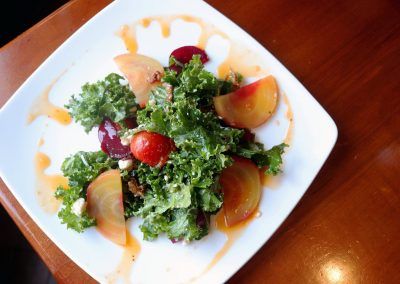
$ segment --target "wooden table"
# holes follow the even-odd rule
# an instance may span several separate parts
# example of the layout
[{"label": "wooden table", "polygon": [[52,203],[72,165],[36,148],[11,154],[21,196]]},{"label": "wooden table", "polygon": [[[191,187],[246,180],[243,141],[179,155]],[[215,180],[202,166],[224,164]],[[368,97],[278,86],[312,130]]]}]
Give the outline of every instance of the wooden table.
[{"label": "wooden table", "polygon": [[[233,1],[209,0],[208,2],[245,29],[275,55],[306,87],[333,117],[339,128],[338,142],[326,164],[294,211],[263,248],[231,279],[230,283],[400,283],[400,3],[395,0],[352,0],[325,1],[303,0],[299,1],[281,0],[237,0]],[[0,106],[2,106],[24,80],[72,33],[111,1],[107,0],[73,0],[7,45],[0,49]],[[95,282],[60,251],[41,231],[21,207],[4,184],[0,182],[0,201],[60,283]]]}]

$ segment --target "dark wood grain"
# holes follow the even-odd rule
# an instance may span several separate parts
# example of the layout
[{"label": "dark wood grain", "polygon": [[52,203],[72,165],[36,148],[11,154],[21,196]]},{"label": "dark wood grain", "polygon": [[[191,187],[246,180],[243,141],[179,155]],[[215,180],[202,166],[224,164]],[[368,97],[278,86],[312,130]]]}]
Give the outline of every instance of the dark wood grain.
[{"label": "dark wood grain", "polygon": [[[339,129],[338,141],[330,157],[302,200],[285,222],[261,250],[231,279],[230,283],[400,283],[400,73],[400,2],[385,0],[323,1],[303,0],[298,1],[280,0],[240,0],[232,1],[211,0],[207,1],[242,27],[258,40],[280,60],[306,87],[333,117]],[[70,3],[0,50],[0,105],[4,104],[16,89],[51,52],[65,40],[70,34],[110,1],[91,1],[77,0]],[[0,200],[14,220],[60,282],[89,282],[90,278],[61,252],[37,227],[12,196],[5,185],[0,183]]]}]

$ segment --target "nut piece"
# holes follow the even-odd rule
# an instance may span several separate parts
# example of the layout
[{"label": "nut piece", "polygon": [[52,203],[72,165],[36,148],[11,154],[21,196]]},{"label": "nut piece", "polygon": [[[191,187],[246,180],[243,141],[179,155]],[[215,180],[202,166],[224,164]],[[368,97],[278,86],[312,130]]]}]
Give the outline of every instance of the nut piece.
[{"label": "nut piece", "polygon": [[239,89],[240,87],[241,80],[238,73],[236,72],[231,68],[230,69],[228,76],[227,74],[226,81],[231,81],[231,82],[233,86],[234,90]]},{"label": "nut piece", "polygon": [[149,79],[149,83],[153,83],[162,81],[161,80],[161,76],[163,74],[159,71],[155,71],[151,76]]},{"label": "nut piece", "polygon": [[124,137],[122,137],[121,140],[121,144],[125,146],[129,146],[131,143],[131,139]]},{"label": "nut piece", "polygon": [[128,187],[129,191],[133,193],[135,197],[144,197],[144,194],[145,190],[143,186],[138,184],[139,183],[135,180],[137,179],[132,178],[129,182],[128,180]]},{"label": "nut piece", "polygon": [[173,98],[173,86],[167,83],[163,83],[162,85],[165,89],[167,93],[167,101],[172,102]]}]

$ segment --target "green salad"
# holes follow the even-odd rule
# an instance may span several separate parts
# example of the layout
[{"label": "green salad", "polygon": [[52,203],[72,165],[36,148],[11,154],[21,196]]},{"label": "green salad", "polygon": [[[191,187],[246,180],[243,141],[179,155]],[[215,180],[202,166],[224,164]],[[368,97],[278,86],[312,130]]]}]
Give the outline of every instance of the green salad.
[{"label": "green salad", "polygon": [[[239,160],[246,160],[267,175],[276,175],[281,171],[282,157],[286,145],[282,143],[266,150],[263,144],[254,141],[254,135],[243,125],[225,117],[223,111],[218,111],[218,97],[224,98],[233,94],[242,94],[241,76],[234,72],[224,80],[220,80],[204,68],[202,54],[194,54],[188,62],[171,56],[170,66],[153,72],[143,83],[148,89],[147,94],[139,83],[131,81],[131,76],[124,66],[119,65],[124,76],[112,73],[99,82],[85,84],[79,94],[72,96],[66,107],[75,122],[80,123],[86,132],[98,130],[100,143],[99,150],[94,152],[80,151],[66,158],[61,167],[64,176],[68,178],[68,188],[58,187],[56,197],[62,200],[63,205],[58,214],[61,222],[77,232],[83,232],[86,228],[97,225],[100,231],[120,227],[120,222],[114,223],[121,211],[125,220],[132,217],[141,217],[140,229],[145,240],[152,240],[163,234],[173,241],[181,240],[190,241],[200,239],[208,234],[210,216],[216,214],[224,205],[224,197],[229,189],[222,186],[221,174]],[[102,196],[107,190],[96,190],[109,177],[98,177],[113,170],[118,170],[120,183],[113,182],[119,189],[113,189],[122,200],[122,206],[112,205],[109,221],[107,215],[110,210]],[[144,72],[143,68],[138,71],[134,65],[133,72]],[[151,59],[146,58],[144,65]]]}]

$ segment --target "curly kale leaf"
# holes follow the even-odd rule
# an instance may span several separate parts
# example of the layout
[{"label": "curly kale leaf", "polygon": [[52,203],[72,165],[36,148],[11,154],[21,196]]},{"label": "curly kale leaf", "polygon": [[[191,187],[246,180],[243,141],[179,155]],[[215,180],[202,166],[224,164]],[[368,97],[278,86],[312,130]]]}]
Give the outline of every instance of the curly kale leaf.
[{"label": "curly kale leaf", "polygon": [[86,192],[88,184],[96,178],[101,173],[106,170],[114,168],[117,166],[116,161],[109,158],[106,154],[101,151],[95,152],[86,152],[80,151],[75,154],[65,159],[61,168],[64,176],[68,178],[68,188],[58,187],[55,193],[56,198],[62,199],[62,207],[57,216],[61,219],[62,223],[67,225],[67,228],[71,228],[78,232],[83,232],[85,228],[95,225],[95,220],[89,216],[84,212],[80,217],[72,212],[72,206],[77,199],[82,198],[86,199]]},{"label": "curly kale leaf", "polygon": [[285,150],[285,147],[288,147],[288,145],[284,143],[274,146],[268,150],[264,150],[264,145],[261,143],[247,143],[242,145],[237,148],[236,154],[244,157],[249,158],[261,168],[266,166],[265,174],[273,175],[277,175],[281,172],[282,156]]},{"label": "curly kale leaf", "polygon": [[212,73],[204,69],[204,67],[200,59],[200,55],[194,55],[192,60],[188,63],[184,65],[183,70],[179,74],[174,71],[166,71],[162,81],[171,85],[174,87],[173,94],[174,101],[189,99],[188,98],[194,99],[200,108],[209,107],[212,105],[212,98],[218,94],[221,86],[219,82]]},{"label": "curly kale leaf", "polygon": [[128,85],[124,85],[119,82],[125,79],[121,76],[111,72],[104,80],[91,84],[87,83],[83,86],[80,94],[76,96],[74,95],[65,106],[75,121],[80,123],[84,128],[87,133],[94,127],[99,125],[106,116],[115,122],[120,122],[125,118],[134,115],[135,107],[137,106],[135,98]]},{"label": "curly kale leaf", "polygon": [[244,131],[223,126],[215,115],[211,112],[204,112],[199,109],[199,101],[192,97],[186,99],[180,99],[159,103],[157,98],[154,104],[148,104],[145,109],[138,111],[137,116],[139,127],[142,130],[157,132],[173,139],[178,150],[170,154],[168,163],[163,168],[153,168],[141,163],[134,173],[140,183],[146,185],[147,190],[143,200],[143,206],[136,210],[133,215],[144,217],[144,222],[141,228],[145,239],[152,239],[164,232],[171,238],[182,238],[186,240],[201,239],[207,232],[208,228],[198,226],[194,220],[196,216],[202,212],[214,213],[222,207],[222,196],[218,181],[218,177],[222,170],[233,163],[229,153],[236,148]]}]

